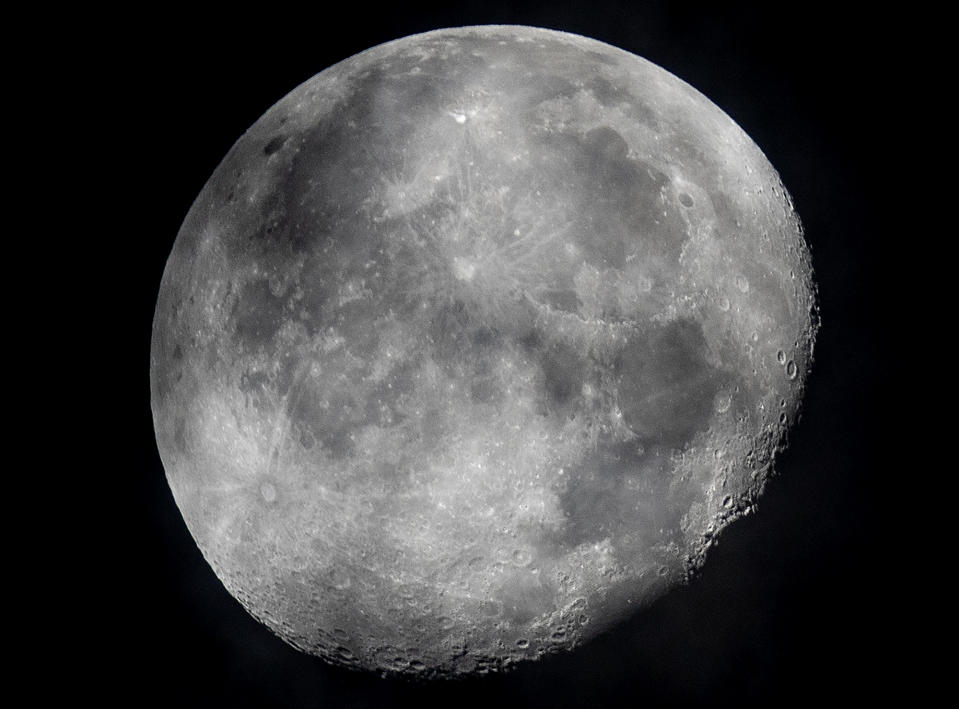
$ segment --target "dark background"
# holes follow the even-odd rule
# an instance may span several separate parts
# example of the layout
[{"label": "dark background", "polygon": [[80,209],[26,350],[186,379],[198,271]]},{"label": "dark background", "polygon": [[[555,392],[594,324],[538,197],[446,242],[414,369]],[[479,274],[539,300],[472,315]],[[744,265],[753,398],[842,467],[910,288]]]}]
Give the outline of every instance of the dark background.
[{"label": "dark background", "polygon": [[[99,705],[378,707],[382,706],[531,707],[650,705],[775,706],[888,698],[904,668],[889,657],[901,654],[895,580],[902,573],[883,523],[890,473],[876,419],[885,349],[876,334],[890,307],[875,297],[886,226],[879,194],[887,176],[876,146],[884,139],[882,87],[895,80],[884,40],[887,18],[824,4],[567,2],[416,4],[385,10],[359,3],[303,14],[268,3],[215,16],[161,9],[108,18],[121,26],[82,35],[75,52],[92,62],[79,80],[103,88],[90,102],[100,128],[89,147],[106,175],[104,190],[120,197],[97,243],[98,262],[108,269],[89,278],[97,309],[84,330],[114,389],[109,422],[94,422],[101,432],[89,445],[111,462],[96,473],[101,505],[84,521],[95,533],[95,563],[83,564],[88,596],[69,611],[88,620],[68,661],[78,669],[71,690]],[[288,647],[247,615],[222,587],[193,543],[168,490],[155,444],[149,403],[149,345],[154,305],[166,257],[191,203],[235,140],[278,99],[323,68],[381,42],[440,27],[495,23],[536,25],[583,34],[643,56],[695,86],[743,127],[778,170],[804,223],[820,290],[822,322],[805,412],[756,512],[725,531],[697,581],[576,652],[530,664],[508,675],[419,685],[333,668]]]}]

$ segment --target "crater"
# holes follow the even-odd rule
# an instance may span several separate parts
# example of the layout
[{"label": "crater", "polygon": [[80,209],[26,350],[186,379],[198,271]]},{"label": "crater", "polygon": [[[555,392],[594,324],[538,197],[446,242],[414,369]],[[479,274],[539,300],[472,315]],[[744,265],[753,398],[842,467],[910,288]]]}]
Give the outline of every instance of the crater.
[{"label": "crater", "polygon": [[262,498],[266,503],[271,504],[276,500],[277,494],[275,486],[269,482],[264,482],[260,487],[260,494]]}]

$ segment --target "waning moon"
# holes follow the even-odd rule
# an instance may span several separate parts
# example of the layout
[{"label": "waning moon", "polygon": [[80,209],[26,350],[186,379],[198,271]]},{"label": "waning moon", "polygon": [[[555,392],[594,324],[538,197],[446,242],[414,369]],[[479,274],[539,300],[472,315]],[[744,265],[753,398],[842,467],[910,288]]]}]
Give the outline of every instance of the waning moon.
[{"label": "waning moon", "polygon": [[690,577],[721,528],[752,509],[799,408],[818,324],[809,253],[787,192],[761,151],[731,119],[693,88],[639,57],[594,40],[540,28],[489,26],[434,31],[378,46],[325,70],[279,101],[236,143],[199,195],[180,230],[164,273],[155,315],[151,359],[152,404],[158,444],[173,495],[193,536],[219,578],[245,608],[293,646],[343,666],[438,677],[499,670],[582,642]]}]

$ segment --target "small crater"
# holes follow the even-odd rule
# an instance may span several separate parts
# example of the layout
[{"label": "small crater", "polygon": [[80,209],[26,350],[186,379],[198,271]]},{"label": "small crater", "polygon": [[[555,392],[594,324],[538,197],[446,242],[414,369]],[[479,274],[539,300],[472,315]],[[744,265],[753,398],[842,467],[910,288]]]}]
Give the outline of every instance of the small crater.
[{"label": "small crater", "polygon": [[731,395],[727,392],[722,392],[714,399],[714,407],[717,413],[724,413],[729,410],[732,400]]},{"label": "small crater", "polygon": [[475,273],[476,265],[460,257],[455,257],[453,260],[453,271],[457,279],[464,281],[471,281]]},{"label": "small crater", "polygon": [[797,377],[798,371],[797,367],[794,361],[789,360],[786,365],[786,374],[789,379],[793,380]]},{"label": "small crater", "polygon": [[455,626],[455,621],[451,618],[447,616],[441,616],[437,621],[441,629],[445,631],[452,630]]},{"label": "small crater", "polygon": [[529,647],[529,640],[524,638],[525,639],[520,639],[516,641],[516,646],[521,649],[525,649]]},{"label": "small crater", "polygon": [[260,492],[262,499],[268,503],[273,503],[276,499],[277,495],[276,490],[273,484],[265,481],[260,487]]},{"label": "small crater", "polygon": [[786,360],[786,356],[784,351],[780,350],[777,353],[777,360],[781,365],[785,364]]},{"label": "small crater", "polygon": [[531,562],[532,558],[529,552],[523,549],[517,549],[512,552],[512,560],[514,564],[521,567],[525,567]]},{"label": "small crater", "polygon": [[693,206],[694,202],[692,198],[689,194],[685,193],[681,193],[679,196],[679,201],[683,206],[688,208]]},{"label": "small crater", "polygon": [[268,286],[270,291],[273,296],[279,298],[284,294],[285,286],[282,279],[277,275],[273,275],[268,280]]},{"label": "small crater", "polygon": [[300,443],[303,448],[307,450],[311,450],[314,446],[316,441],[314,434],[308,430],[303,430],[300,435]]},{"label": "small crater", "polygon": [[332,568],[329,573],[330,582],[334,589],[341,590],[348,589],[351,585],[350,575],[340,568]]},{"label": "small crater", "polygon": [[336,653],[339,659],[346,662],[352,662],[356,661],[356,657],[352,651],[348,648],[344,646],[340,646],[336,649]]}]

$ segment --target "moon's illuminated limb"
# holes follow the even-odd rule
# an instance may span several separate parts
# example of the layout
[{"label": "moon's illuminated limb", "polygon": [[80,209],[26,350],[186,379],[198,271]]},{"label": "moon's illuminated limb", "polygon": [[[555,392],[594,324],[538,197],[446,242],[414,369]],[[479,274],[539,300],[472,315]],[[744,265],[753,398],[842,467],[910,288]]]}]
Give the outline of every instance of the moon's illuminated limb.
[{"label": "moon's illuminated limb", "polygon": [[174,496],[201,549],[231,593],[286,641],[336,663],[392,671],[445,675],[494,669],[576,644],[685,578],[723,525],[751,508],[800,401],[815,334],[814,287],[799,222],[773,168],[736,124],[692,88],[642,59],[586,38],[531,28],[487,27],[437,31],[376,47],[324,71],[280,101],[238,141],[200,194],[180,231],[164,276],[154,324],[151,376],[158,443]]}]

